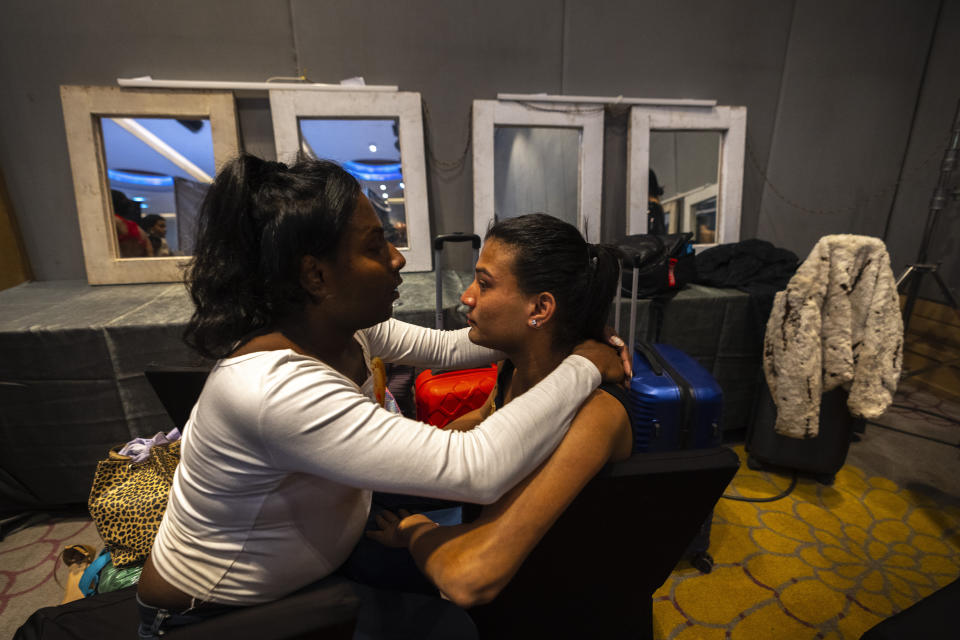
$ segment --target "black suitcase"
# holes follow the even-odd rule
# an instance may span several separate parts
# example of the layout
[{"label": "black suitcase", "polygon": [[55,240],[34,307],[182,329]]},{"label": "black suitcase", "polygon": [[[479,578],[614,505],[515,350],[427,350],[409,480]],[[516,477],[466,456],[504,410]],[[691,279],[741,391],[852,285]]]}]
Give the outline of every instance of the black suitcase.
[{"label": "black suitcase", "polygon": [[841,387],[822,394],[821,401],[818,435],[814,438],[798,439],[780,435],[774,429],[777,409],[765,381],[758,397],[758,405],[747,437],[746,448],[748,455],[747,465],[753,470],[777,469],[794,470],[810,474],[823,484],[832,485],[836,474],[844,465],[854,431],[862,431],[863,419],[852,417],[847,408],[847,392]]},{"label": "black suitcase", "polygon": [[624,295],[645,298],[673,294],[687,284],[696,281],[697,277],[695,255],[691,242],[693,234],[689,232],[662,235],[646,234],[630,235],[620,239],[616,245],[623,257],[634,268],[632,278],[624,271],[621,281],[621,289]]}]

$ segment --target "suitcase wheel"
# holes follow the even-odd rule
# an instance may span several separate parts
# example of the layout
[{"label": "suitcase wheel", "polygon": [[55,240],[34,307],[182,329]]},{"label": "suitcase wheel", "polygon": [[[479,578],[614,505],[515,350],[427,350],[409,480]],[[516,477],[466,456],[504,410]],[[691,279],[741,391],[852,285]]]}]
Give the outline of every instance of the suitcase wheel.
[{"label": "suitcase wheel", "polygon": [[691,559],[691,565],[703,574],[709,574],[712,570],[714,563],[713,559],[708,552],[697,552]]},{"label": "suitcase wheel", "polygon": [[765,469],[764,464],[751,455],[748,455],[747,460],[747,465],[749,469],[754,470],[761,471]]},{"label": "suitcase wheel", "polygon": [[816,474],[814,477],[817,482],[826,486],[832,486],[834,483],[836,478],[835,474]]}]

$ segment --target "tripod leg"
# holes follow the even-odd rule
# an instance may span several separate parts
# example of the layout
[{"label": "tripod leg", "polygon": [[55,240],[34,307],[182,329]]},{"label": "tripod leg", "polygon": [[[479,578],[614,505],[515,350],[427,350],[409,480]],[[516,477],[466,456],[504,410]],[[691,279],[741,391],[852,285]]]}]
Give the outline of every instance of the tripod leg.
[{"label": "tripod leg", "polygon": [[[908,331],[910,321],[919,291],[922,277],[913,277],[909,282],[905,305],[902,313],[903,319],[903,324],[904,336],[906,336]],[[925,272],[921,271],[917,271],[912,275],[917,276],[922,276]],[[905,274],[901,281],[910,273],[908,269],[908,274]]]},{"label": "tripod leg", "polygon": [[945,299],[950,305],[957,316],[958,320],[960,320],[960,308],[958,308],[958,304],[956,299],[953,295],[940,275],[938,271],[933,271],[933,274],[935,281],[938,285]]},{"label": "tripod leg", "polygon": [[911,264],[896,281],[896,288],[899,290],[903,282],[905,282],[911,275],[915,271],[915,267]]}]

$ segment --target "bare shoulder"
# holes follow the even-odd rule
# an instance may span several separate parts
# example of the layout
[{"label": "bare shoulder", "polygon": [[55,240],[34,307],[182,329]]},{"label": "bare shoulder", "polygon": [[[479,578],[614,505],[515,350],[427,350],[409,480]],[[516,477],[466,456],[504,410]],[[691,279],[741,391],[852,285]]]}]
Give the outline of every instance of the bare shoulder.
[{"label": "bare shoulder", "polygon": [[603,390],[598,388],[585,400],[574,420],[574,425],[580,422],[587,422],[599,425],[614,425],[622,421],[628,421],[627,413],[620,401],[612,395]]},{"label": "bare shoulder", "polygon": [[606,446],[612,460],[620,460],[630,456],[633,449],[632,431],[628,414],[620,400],[602,389],[596,389],[586,400],[571,425],[571,430],[589,432],[588,438]]}]

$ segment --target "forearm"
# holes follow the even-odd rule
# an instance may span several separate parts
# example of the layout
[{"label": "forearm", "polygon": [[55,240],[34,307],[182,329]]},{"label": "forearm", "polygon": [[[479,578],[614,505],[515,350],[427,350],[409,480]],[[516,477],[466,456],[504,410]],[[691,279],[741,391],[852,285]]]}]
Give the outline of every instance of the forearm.
[{"label": "forearm", "polygon": [[489,602],[496,597],[516,571],[516,566],[511,570],[489,554],[486,550],[494,536],[484,530],[494,527],[495,523],[475,524],[442,527],[421,524],[411,531],[408,548],[417,565],[445,596],[459,606],[467,608]]},{"label": "forearm", "polygon": [[449,431],[460,431],[465,432],[473,429],[483,422],[483,418],[478,411],[473,411],[451,421],[442,428]]},{"label": "forearm", "polygon": [[471,368],[488,364],[504,357],[502,353],[473,344],[467,336],[469,329],[447,331],[430,329],[392,319],[365,330],[372,353],[381,357],[385,361],[423,367],[431,367],[449,369]]},{"label": "forearm", "polygon": [[443,427],[446,430],[465,431],[469,431],[481,424],[487,418],[493,413],[494,395],[496,392],[496,387],[484,404],[484,405],[476,409],[462,415],[453,420]]}]

